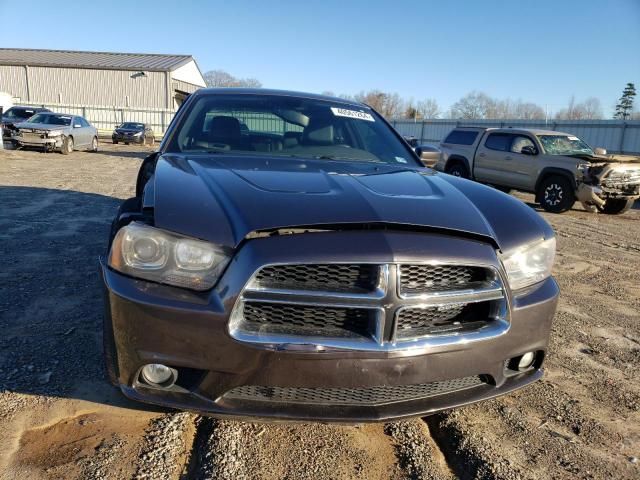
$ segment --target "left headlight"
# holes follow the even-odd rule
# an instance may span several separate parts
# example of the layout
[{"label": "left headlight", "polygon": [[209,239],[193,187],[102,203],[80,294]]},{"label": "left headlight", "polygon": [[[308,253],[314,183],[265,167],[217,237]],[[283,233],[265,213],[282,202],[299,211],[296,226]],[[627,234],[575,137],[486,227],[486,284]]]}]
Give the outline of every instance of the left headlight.
[{"label": "left headlight", "polygon": [[207,242],[177,235],[146,225],[134,222],[120,229],[115,236],[111,249],[108,263],[110,267],[122,273],[151,281],[202,291],[213,287],[231,258],[220,248]]},{"label": "left headlight", "polygon": [[62,131],[58,130],[53,130],[55,131],[51,131],[47,132],[47,137],[56,137],[62,135]]},{"label": "left headlight", "polygon": [[506,255],[502,255],[501,259],[506,271],[509,283],[512,290],[516,290],[521,289],[542,281],[550,276],[555,257],[556,243],[555,237],[529,244],[515,250]]}]

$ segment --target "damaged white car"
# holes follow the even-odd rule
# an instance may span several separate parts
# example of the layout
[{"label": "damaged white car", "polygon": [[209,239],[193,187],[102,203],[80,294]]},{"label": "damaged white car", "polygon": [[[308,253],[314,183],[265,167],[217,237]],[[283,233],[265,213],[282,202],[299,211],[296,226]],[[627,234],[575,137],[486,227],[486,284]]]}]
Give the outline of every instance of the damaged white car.
[{"label": "damaged white car", "polygon": [[43,112],[35,115],[24,122],[17,124],[12,138],[17,147],[31,147],[42,148],[45,152],[52,151],[58,151],[64,154],[69,154],[75,149],[85,149],[92,151],[98,151],[98,134],[97,129],[81,116],[47,112]]}]

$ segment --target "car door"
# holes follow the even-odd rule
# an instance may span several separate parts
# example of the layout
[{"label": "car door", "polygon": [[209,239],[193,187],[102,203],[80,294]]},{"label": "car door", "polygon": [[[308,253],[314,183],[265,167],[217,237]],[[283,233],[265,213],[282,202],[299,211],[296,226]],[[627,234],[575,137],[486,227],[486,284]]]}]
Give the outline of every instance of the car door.
[{"label": "car door", "polygon": [[504,159],[509,162],[511,175],[511,182],[508,186],[516,187],[523,190],[533,190],[535,182],[538,150],[535,143],[532,138],[524,134],[514,134],[509,148],[510,154]]},{"label": "car door", "polygon": [[81,147],[87,145],[87,129],[83,125],[82,121],[82,117],[76,116],[72,116],[72,133],[74,140],[74,147]]},{"label": "car door", "polygon": [[482,139],[475,156],[474,175],[476,180],[497,185],[510,185],[509,181],[510,173],[509,159],[505,158],[510,155],[509,150],[512,138],[511,134],[500,132],[492,132]]}]

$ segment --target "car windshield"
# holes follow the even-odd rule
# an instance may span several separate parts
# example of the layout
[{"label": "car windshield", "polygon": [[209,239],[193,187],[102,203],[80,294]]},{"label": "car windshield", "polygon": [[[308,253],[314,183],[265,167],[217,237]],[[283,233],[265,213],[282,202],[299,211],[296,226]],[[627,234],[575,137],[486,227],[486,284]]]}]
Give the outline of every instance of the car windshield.
[{"label": "car windshield", "polygon": [[582,155],[586,154],[590,155],[594,155],[593,150],[582,140],[576,136],[558,135],[538,135],[538,138],[546,153],[552,155]]},{"label": "car windshield", "polygon": [[5,117],[11,119],[20,119],[22,120],[27,119],[33,116],[36,110],[30,109],[16,109],[12,108],[5,113]]},{"label": "car windshield", "polygon": [[240,94],[200,94],[193,99],[165,148],[168,152],[217,153],[243,154],[386,163],[398,165],[406,164],[417,166],[413,154],[378,115],[368,107],[335,101],[278,95]]},{"label": "car windshield", "polygon": [[144,129],[144,124],[140,123],[128,122],[124,122],[120,127],[120,128],[129,129],[135,129],[137,130]]},{"label": "car windshield", "polygon": [[68,115],[51,114],[47,114],[41,113],[33,116],[30,120],[31,123],[37,123],[53,125],[70,126],[72,117]]}]

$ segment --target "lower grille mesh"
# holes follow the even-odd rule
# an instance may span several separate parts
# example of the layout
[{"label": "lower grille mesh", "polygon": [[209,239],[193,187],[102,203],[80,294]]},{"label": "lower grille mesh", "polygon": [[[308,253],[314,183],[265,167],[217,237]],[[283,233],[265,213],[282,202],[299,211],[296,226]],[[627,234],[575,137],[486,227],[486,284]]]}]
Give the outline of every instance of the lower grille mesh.
[{"label": "lower grille mesh", "polygon": [[369,336],[371,314],[368,310],[364,309],[326,307],[322,306],[306,306],[257,302],[246,302],[243,309],[244,319],[244,328],[251,331],[258,331],[264,333],[275,333],[297,335],[314,335],[338,337]]},{"label": "lower grille mesh", "polygon": [[306,404],[353,405],[372,405],[421,399],[478,386],[485,383],[479,375],[461,378],[421,384],[389,386],[380,386],[356,388],[319,388],[244,386],[237,387],[225,393],[224,398],[229,399]]}]

